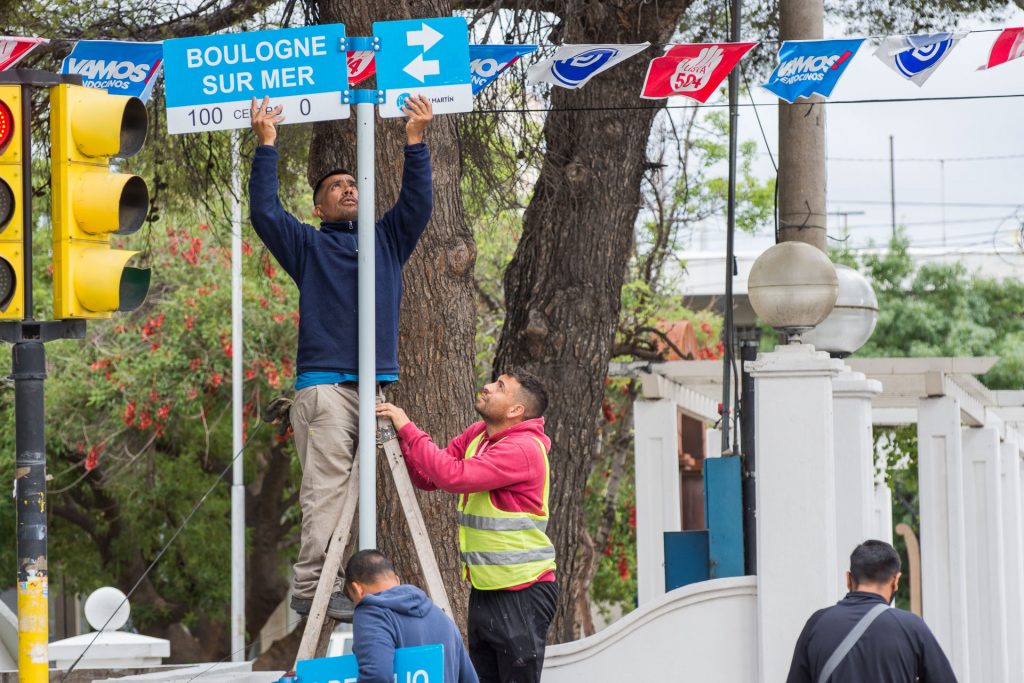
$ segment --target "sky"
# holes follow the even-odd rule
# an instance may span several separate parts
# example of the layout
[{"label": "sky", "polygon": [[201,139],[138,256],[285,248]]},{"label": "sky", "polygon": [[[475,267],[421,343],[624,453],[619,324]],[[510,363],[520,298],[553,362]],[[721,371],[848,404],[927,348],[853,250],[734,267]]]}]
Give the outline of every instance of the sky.
[{"label": "sky", "polygon": [[[905,225],[912,247],[1012,247],[1024,218],[1024,97],[1003,99],[827,105],[826,124],[828,208],[848,215],[829,215],[829,235],[840,238],[844,222],[849,226],[849,246],[856,248],[885,244],[891,234],[889,135],[894,137],[896,213],[898,223]],[[873,55],[877,42],[867,41],[854,58],[829,99],[846,100],[1024,94],[1024,58],[983,72],[976,70],[986,59],[998,32],[967,34],[922,88],[905,80]],[[740,139],[759,142],[754,174],[766,179],[775,175],[752,107],[740,107]],[[754,100],[768,139],[772,154],[777,155],[777,110],[773,94],[755,86]],[[693,238],[688,250],[725,251],[725,217],[705,223]],[[737,233],[737,251],[761,251],[773,243],[769,229],[754,237]],[[1003,23],[972,22],[963,29],[990,29],[1024,25],[1024,11],[1017,11]],[[859,37],[826,28],[826,38]]]}]

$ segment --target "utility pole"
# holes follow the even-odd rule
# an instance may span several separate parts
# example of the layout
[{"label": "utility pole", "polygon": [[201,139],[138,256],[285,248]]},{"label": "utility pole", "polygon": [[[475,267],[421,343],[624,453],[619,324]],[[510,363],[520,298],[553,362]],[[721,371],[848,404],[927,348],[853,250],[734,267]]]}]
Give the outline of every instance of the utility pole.
[{"label": "utility pole", "polygon": [[[731,395],[731,368],[735,353],[733,314],[733,278],[735,271],[734,240],[735,224],[736,182],[738,119],[738,71],[735,67],[729,74],[728,88],[729,100],[729,133],[728,152],[729,156],[728,179],[727,230],[725,287],[725,313],[722,337],[724,351],[723,358],[722,438],[721,451],[723,455],[729,454],[738,455],[736,446],[737,442],[736,434],[732,433],[732,444],[730,444],[730,432],[733,415]],[[739,42],[741,0],[731,0],[730,5],[731,24],[730,33],[730,42]]]},{"label": "utility pole", "polygon": [[[817,94],[807,100],[792,104],[779,100],[779,154],[778,187],[779,241],[802,241],[825,251],[827,228],[826,215],[825,110],[822,104],[825,100]],[[813,40],[823,38],[823,0],[779,0],[780,40]]]},{"label": "utility pole", "polygon": [[894,136],[890,135],[889,138],[890,164],[890,194],[892,238],[894,241],[896,237],[896,215],[895,192],[894,149]]}]

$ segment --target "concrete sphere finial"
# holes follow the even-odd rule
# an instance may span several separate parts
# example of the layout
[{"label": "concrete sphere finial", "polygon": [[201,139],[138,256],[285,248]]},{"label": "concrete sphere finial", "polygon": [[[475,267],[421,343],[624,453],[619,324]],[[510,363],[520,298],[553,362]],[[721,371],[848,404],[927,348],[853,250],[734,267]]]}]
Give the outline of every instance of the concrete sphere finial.
[{"label": "concrete sphere finial", "polygon": [[770,326],[792,336],[811,329],[826,318],[835,304],[838,293],[838,279],[835,268],[827,256],[817,248],[802,242],[788,241],[769,247],[753,264],[748,280],[748,293],[751,305],[758,316]]}]

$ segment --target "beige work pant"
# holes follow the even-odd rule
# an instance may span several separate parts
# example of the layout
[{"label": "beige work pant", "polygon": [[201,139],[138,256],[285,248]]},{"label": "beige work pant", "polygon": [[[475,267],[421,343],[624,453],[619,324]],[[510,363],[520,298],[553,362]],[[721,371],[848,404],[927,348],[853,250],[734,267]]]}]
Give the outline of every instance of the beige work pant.
[{"label": "beige work pant", "polygon": [[[295,597],[312,600],[319,580],[327,548],[341,512],[344,491],[351,472],[358,439],[358,391],[355,382],[342,385],[316,385],[299,390],[289,414],[302,469],[300,500],[302,512],[301,544],[297,562],[294,566],[293,590]],[[340,570],[333,591],[340,590],[344,572]]]}]

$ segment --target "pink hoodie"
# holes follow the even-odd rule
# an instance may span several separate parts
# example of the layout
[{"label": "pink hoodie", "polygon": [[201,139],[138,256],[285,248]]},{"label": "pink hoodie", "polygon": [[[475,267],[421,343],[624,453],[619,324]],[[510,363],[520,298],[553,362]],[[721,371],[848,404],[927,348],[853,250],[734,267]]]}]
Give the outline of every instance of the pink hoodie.
[{"label": "pink hoodie", "polygon": [[[526,420],[492,436],[484,436],[473,458],[465,459],[466,450],[474,438],[487,430],[484,421],[476,422],[442,449],[438,448],[427,434],[410,422],[397,433],[412,483],[422,490],[442,490],[466,496],[471,493],[489,491],[492,504],[502,511],[543,514],[543,493],[545,477],[545,461],[536,439],[540,440],[546,450],[550,450],[550,440],[543,431],[544,417]],[[538,581],[554,581],[552,572],[539,577]],[[531,582],[511,589],[526,588]]]}]

